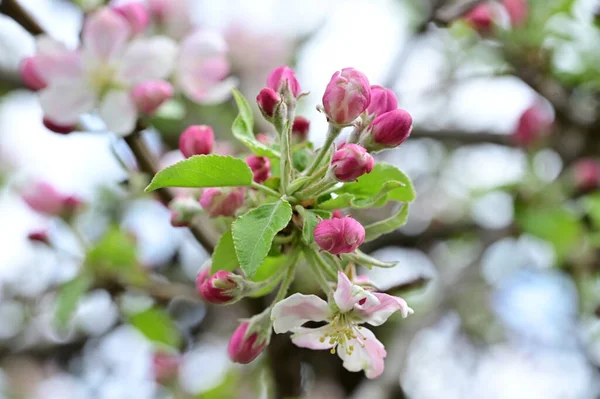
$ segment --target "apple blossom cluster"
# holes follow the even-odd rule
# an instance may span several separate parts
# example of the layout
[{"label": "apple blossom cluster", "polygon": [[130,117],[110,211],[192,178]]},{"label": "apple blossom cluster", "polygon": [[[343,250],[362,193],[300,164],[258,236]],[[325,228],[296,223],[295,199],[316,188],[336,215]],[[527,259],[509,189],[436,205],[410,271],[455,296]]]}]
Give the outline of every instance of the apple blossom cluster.
[{"label": "apple blossom cluster", "polygon": [[112,7],[104,7],[92,13],[85,19],[80,44],[73,49],[47,36],[37,37],[36,53],[22,61],[20,69],[22,80],[30,89],[38,91],[44,116],[44,126],[55,132],[65,134],[77,129],[81,115],[92,113],[97,114],[105,124],[107,130],[126,136],[134,130],[139,119],[152,116],[160,106],[177,94],[182,94],[192,101],[200,103],[221,102],[229,96],[235,82],[229,75],[229,65],[226,57],[227,47],[224,39],[214,32],[194,29],[189,20],[189,5],[187,0],[150,0],[146,3],[132,2]]},{"label": "apple blossom cluster", "polygon": [[[297,104],[305,96],[292,68],[282,66],[272,71],[266,79],[266,86],[257,94],[256,101],[262,116],[273,125],[273,132],[254,133],[254,116],[248,103],[238,91],[233,93],[240,112],[232,127],[233,133],[249,150],[239,158],[214,154],[214,133],[209,125],[189,126],[180,136],[179,149],[186,159],[157,173],[147,190],[171,187],[201,188],[201,194],[177,197],[170,205],[173,226],[193,226],[202,212],[223,229],[210,262],[201,269],[196,278],[197,293],[208,302],[221,305],[234,303],[247,296],[265,295],[278,287],[272,303],[263,312],[241,321],[230,340],[228,354],[234,362],[248,363],[257,358],[269,343],[272,331],[279,334],[291,332],[291,341],[300,347],[337,353],[348,371],[365,371],[367,378],[377,378],[384,370],[385,347],[365,325],[379,326],[397,311],[403,318],[414,312],[402,298],[379,291],[369,279],[356,273],[360,267],[393,267],[395,263],[383,262],[360,251],[360,245],[399,228],[406,220],[409,202],[415,200],[411,180],[393,165],[376,162],[374,153],[400,146],[410,135],[413,120],[408,112],[399,108],[396,96],[390,89],[370,84],[366,76],[355,68],[345,68],[333,74],[318,108],[329,123],[325,143],[321,148],[315,148],[308,140],[310,120],[295,113]],[[390,202],[397,204],[395,213],[388,218],[365,226],[341,210],[380,207]],[[287,294],[293,284],[297,265],[304,262],[316,284],[319,295]],[[327,323],[320,328],[306,328],[308,321]]]}]

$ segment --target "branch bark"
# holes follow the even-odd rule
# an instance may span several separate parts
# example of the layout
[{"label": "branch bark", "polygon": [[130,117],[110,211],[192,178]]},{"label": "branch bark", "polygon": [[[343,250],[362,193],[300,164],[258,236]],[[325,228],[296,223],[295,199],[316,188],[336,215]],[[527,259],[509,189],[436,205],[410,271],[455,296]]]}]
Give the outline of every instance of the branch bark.
[{"label": "branch bark", "polygon": [[39,35],[45,33],[44,29],[41,26],[21,5],[18,0],[4,0],[0,2],[0,13],[4,14],[12,18],[18,23],[26,30],[33,35]]}]

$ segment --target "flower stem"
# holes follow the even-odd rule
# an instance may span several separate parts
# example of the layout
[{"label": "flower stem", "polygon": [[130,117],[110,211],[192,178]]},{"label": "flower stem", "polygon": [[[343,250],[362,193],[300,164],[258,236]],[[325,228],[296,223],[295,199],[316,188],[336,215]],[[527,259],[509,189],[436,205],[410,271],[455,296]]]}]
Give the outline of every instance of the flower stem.
[{"label": "flower stem", "polygon": [[296,247],[290,256],[291,261],[286,274],[281,283],[279,289],[275,298],[271,306],[280,301],[285,297],[293,280],[297,263],[298,258],[300,254],[301,248],[300,246],[296,246]]},{"label": "flower stem", "polygon": [[317,197],[323,192],[331,188],[337,184],[337,182],[332,180],[326,177],[319,182],[313,186],[306,189],[298,193],[298,198],[303,199],[310,197]]},{"label": "flower stem", "polygon": [[291,137],[292,133],[292,127],[294,116],[294,104],[289,104],[288,107],[286,121],[279,127],[280,131],[280,173],[280,186],[283,194],[288,194],[288,188],[292,175]]},{"label": "flower stem", "polygon": [[309,264],[313,270],[315,277],[320,281],[318,281],[321,286],[326,293],[330,290],[329,283],[327,282],[327,278],[323,275],[323,271],[324,272],[335,281],[337,278],[337,272],[332,270],[329,266],[324,260],[319,253],[309,246],[305,246],[304,252]]},{"label": "flower stem", "polygon": [[361,128],[357,126],[357,127],[354,128],[348,138],[347,142],[352,144],[356,144],[359,141],[362,130]]},{"label": "flower stem", "polygon": [[341,128],[333,124],[329,124],[326,140],[324,144],[319,151],[317,155],[310,166],[303,175],[307,176],[312,175],[317,169],[320,165],[324,157],[327,153],[330,147],[341,132]]},{"label": "flower stem", "polygon": [[303,188],[311,184],[319,179],[327,172],[329,165],[325,165],[311,176],[308,176],[295,180],[290,186],[289,190],[290,194],[294,194],[298,190]]},{"label": "flower stem", "polygon": [[272,195],[276,197],[280,197],[282,195],[281,194],[272,189],[261,184],[257,183],[253,181],[251,185],[251,187],[256,188],[254,189],[260,190],[267,194]]}]

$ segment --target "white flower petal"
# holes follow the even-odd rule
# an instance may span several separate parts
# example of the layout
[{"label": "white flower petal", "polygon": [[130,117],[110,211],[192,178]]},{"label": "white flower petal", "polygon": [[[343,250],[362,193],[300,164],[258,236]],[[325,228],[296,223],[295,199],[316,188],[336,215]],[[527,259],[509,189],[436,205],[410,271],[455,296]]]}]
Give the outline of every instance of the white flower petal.
[{"label": "white flower petal", "polygon": [[374,293],[379,302],[374,304],[366,302],[362,305],[358,304],[356,306],[355,313],[365,322],[377,327],[382,324],[394,313],[399,310],[404,318],[415,312],[409,307],[404,299],[383,293]]},{"label": "white flower petal", "polygon": [[92,59],[103,61],[107,61],[112,59],[121,55],[130,34],[130,28],[126,20],[121,16],[109,8],[104,8],[90,15],[86,20],[83,32],[83,46],[85,54]]},{"label": "white flower petal", "polygon": [[112,90],[105,95],[99,108],[99,114],[105,123],[108,130],[123,136],[129,134],[134,130],[137,118],[137,110],[128,92],[123,90]]},{"label": "white flower petal", "polygon": [[51,82],[49,86],[40,93],[40,102],[45,117],[47,117],[53,122],[60,125],[72,125],[77,123],[81,115],[92,110],[96,101],[96,94],[84,79],[74,79],[70,80],[64,79],[60,79]]},{"label": "white flower petal", "polygon": [[215,85],[208,87],[201,96],[196,96],[190,92],[186,94],[189,98],[193,99],[198,102],[204,104],[216,104],[224,102],[230,98],[232,94],[232,90],[239,85],[239,79],[233,76],[225,79],[226,80],[221,81]]},{"label": "white flower petal", "polygon": [[271,318],[273,322],[273,328],[276,333],[283,333],[294,330],[300,327],[305,323],[309,321],[322,321],[327,319],[330,313],[329,305],[323,300],[315,295],[305,295],[296,293],[275,304],[271,313]]},{"label": "white flower petal", "polygon": [[146,39],[141,38],[133,41],[127,46],[119,71],[119,77],[129,83],[134,84],[148,80],[164,79],[170,75],[174,67],[177,55],[177,46],[175,42],[167,37],[161,36]]},{"label": "white flower petal", "polygon": [[330,343],[328,339],[322,340],[330,327],[327,325],[322,327],[312,329],[310,328],[297,328],[291,338],[292,342],[299,347],[318,350],[332,349],[337,343]]},{"label": "white flower petal", "polygon": [[361,287],[352,283],[349,279],[343,272],[339,271],[338,274],[338,283],[334,295],[334,299],[340,311],[347,312],[353,309],[354,305],[362,301],[372,306],[379,303],[378,299],[371,293],[365,290]]},{"label": "white flower petal", "polygon": [[356,372],[364,370],[367,378],[372,379],[379,377],[384,372],[384,359],[387,354],[383,345],[375,336],[371,331],[363,327],[359,327],[360,336],[355,339],[349,340],[343,348],[340,344],[337,348],[338,355],[343,361],[343,365],[348,371]]}]

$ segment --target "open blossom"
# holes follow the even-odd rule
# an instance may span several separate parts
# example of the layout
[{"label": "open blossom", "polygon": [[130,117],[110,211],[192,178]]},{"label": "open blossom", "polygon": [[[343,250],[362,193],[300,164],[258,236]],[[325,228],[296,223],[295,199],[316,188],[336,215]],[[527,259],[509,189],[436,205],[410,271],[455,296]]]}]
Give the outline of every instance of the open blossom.
[{"label": "open blossom", "polygon": [[117,6],[112,9],[125,18],[129,24],[131,30],[133,34],[137,34],[141,33],[145,30],[149,23],[149,14],[147,9],[144,3],[138,1],[134,1]]},{"label": "open blossom", "polygon": [[50,184],[44,182],[40,182],[26,187],[21,193],[21,197],[30,208],[37,212],[51,216],[67,215],[77,208],[82,203],[79,199],[73,196],[63,194],[58,191]]},{"label": "open blossom", "polygon": [[[130,91],[133,86],[144,81],[162,79],[170,75],[174,65],[177,49],[175,43],[167,37],[138,38],[130,41],[131,29],[126,19],[116,12],[108,8],[104,8],[89,16],[84,25],[81,47],[75,52],[55,50],[52,62],[55,66],[43,76],[48,85],[41,93],[40,100],[45,116],[58,125],[75,125],[82,114],[97,110],[108,130],[124,135],[133,132],[137,118],[137,110]],[[61,48],[59,44],[54,44],[55,49]],[[44,37],[45,42],[52,40]]]},{"label": "open blossom", "polygon": [[[331,304],[314,295],[293,294],[275,305],[271,314],[274,331],[278,333],[292,332],[291,340],[296,346],[317,350],[328,350],[338,354],[347,370],[355,372],[364,370],[367,378],[376,378],[381,375],[384,369],[384,359],[387,354],[383,345],[370,330],[359,324],[365,323],[375,326],[381,325],[394,313],[399,310],[404,318],[415,312],[401,298],[381,293],[371,293],[352,283],[344,273],[338,271],[338,284]],[[317,328],[307,328],[302,326],[308,321],[321,322],[326,321],[327,325]]]},{"label": "open blossom", "polygon": [[139,84],[134,87],[131,94],[134,102],[138,111],[147,115],[152,115],[162,104],[173,96],[173,88],[168,82],[160,80],[155,81],[146,81]]},{"label": "open blossom", "polygon": [[159,31],[172,38],[178,40],[182,38],[192,31],[193,27],[191,18],[192,12],[192,0],[147,0],[148,8],[151,18]]},{"label": "open blossom", "polygon": [[353,68],[345,68],[340,71],[335,72],[327,86],[322,99],[325,112],[329,120],[334,123],[340,125],[347,125],[351,123],[365,111],[370,103],[371,99],[371,91],[369,82],[366,76],[362,73]]},{"label": "open blossom", "polygon": [[314,237],[315,241],[320,248],[332,254],[337,255],[344,253],[349,253],[353,252],[361,245],[365,238],[365,228],[357,221],[350,217],[337,217],[330,219],[325,219],[318,223],[314,231]]}]

